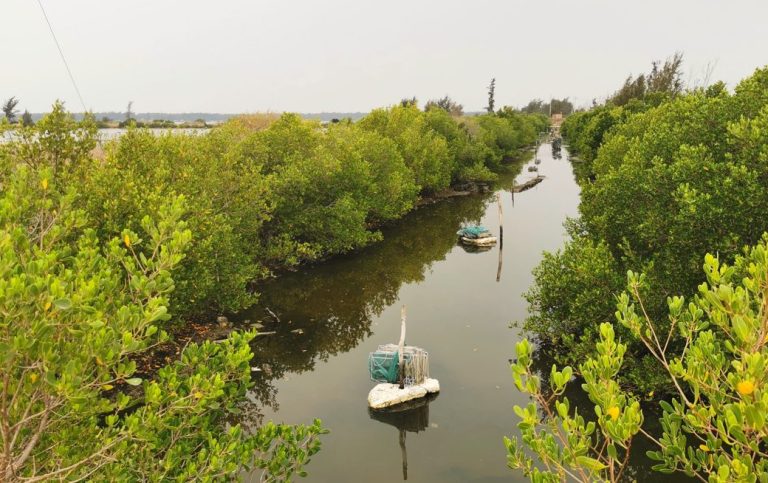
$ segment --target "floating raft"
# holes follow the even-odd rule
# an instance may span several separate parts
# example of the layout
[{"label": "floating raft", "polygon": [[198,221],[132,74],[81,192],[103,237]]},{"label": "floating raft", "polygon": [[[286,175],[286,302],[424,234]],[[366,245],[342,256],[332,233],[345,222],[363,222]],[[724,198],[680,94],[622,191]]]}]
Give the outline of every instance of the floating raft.
[{"label": "floating raft", "polygon": [[439,383],[437,379],[427,378],[420,384],[406,386],[401,390],[398,384],[384,383],[377,384],[369,393],[368,398],[368,404],[371,409],[382,409],[416,399],[425,397],[429,394],[434,394],[440,391]]},{"label": "floating raft", "polygon": [[439,392],[440,388],[438,381],[429,377],[429,354],[423,349],[418,347],[405,345],[406,323],[405,306],[401,311],[401,332],[399,344],[380,345],[375,351],[370,353],[368,359],[368,367],[371,380],[379,383],[368,394],[368,404],[371,409],[383,409]]},{"label": "floating raft", "polygon": [[469,245],[480,246],[491,246],[497,244],[497,238],[492,236],[489,236],[481,238],[473,238],[461,237],[461,242]]},{"label": "floating raft", "polygon": [[461,242],[465,244],[477,246],[490,246],[496,244],[497,241],[496,237],[492,236],[489,230],[481,226],[471,226],[460,229],[457,233]]}]

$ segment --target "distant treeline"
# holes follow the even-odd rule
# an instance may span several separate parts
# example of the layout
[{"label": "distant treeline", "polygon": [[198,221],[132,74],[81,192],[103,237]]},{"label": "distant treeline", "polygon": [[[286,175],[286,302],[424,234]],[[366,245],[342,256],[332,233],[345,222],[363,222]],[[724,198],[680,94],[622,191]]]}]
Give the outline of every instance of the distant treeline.
[{"label": "distant treeline", "polygon": [[546,102],[540,99],[535,99],[531,101],[520,110],[523,112],[531,114],[537,113],[546,115],[559,114],[566,116],[570,114],[574,111],[574,107],[571,101],[567,98],[561,99],[551,99],[550,102]]},{"label": "distant treeline", "polygon": [[[139,112],[130,114],[132,118],[141,121],[158,121],[187,122],[204,121],[210,123],[222,122],[243,114],[225,113],[195,112],[185,113],[152,112]],[[322,112],[320,113],[298,113],[302,118],[309,119],[314,119],[326,122],[330,122],[334,119],[347,119],[358,120],[367,114],[360,112]],[[108,111],[91,113],[98,120],[106,119],[119,122],[126,120],[126,112]],[[36,122],[47,114],[45,113],[31,113],[31,119]],[[71,113],[74,119],[79,121],[83,119],[83,113]]]}]

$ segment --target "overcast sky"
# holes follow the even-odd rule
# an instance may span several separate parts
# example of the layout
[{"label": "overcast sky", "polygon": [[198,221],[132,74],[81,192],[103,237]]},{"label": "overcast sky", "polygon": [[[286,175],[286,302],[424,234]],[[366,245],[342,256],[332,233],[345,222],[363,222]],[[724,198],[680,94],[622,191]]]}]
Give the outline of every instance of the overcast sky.
[{"label": "overcast sky", "polygon": [[[355,0],[207,0],[42,0],[89,110],[122,112],[132,99],[135,112],[367,111],[414,95],[422,102],[448,94],[470,110],[481,110],[486,103],[486,85],[495,76],[497,105],[524,105],[529,99],[570,96],[579,105],[614,91],[628,74],[649,70],[650,62],[683,51],[686,74],[697,80],[709,63],[716,63],[713,77],[732,85],[768,62],[768,0],[530,0],[526,1],[438,0],[383,1]],[[0,55],[0,100],[17,95],[22,110],[44,111],[59,97],[72,111],[82,110],[36,0],[0,0]]]}]

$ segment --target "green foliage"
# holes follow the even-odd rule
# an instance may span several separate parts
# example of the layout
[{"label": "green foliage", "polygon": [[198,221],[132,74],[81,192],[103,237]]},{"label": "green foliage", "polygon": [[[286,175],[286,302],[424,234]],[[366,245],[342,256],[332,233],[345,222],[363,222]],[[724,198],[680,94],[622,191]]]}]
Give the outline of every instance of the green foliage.
[{"label": "green foliage", "polygon": [[550,102],[545,102],[540,99],[532,99],[527,105],[521,109],[521,112],[532,114],[540,114],[549,118],[550,114],[563,114],[564,116],[568,116],[573,113],[574,109],[572,102],[567,97],[562,99],[551,99]]},{"label": "green foliage", "polygon": [[[442,98],[428,101],[425,105],[424,110],[427,111],[434,109],[439,109],[444,111],[454,116],[463,116],[463,106],[460,104],[454,101],[447,95]],[[415,103],[411,103],[411,105],[415,106]]]},{"label": "green foliage", "polygon": [[66,111],[62,102],[58,101],[53,105],[51,113],[45,116],[34,126],[25,124],[15,127],[14,131],[16,142],[8,143],[2,146],[8,157],[14,160],[7,166],[8,170],[20,162],[35,168],[50,166],[54,178],[66,177],[82,163],[90,159],[90,154],[97,144],[97,129],[95,121],[92,116],[86,115],[82,121],[78,122]]},{"label": "green foliage", "polygon": [[549,379],[550,387],[545,391],[538,376],[532,372],[532,348],[526,339],[516,345],[517,361],[511,366],[515,384],[519,391],[529,394],[534,400],[525,409],[515,405],[515,412],[521,420],[518,424],[522,443],[532,451],[545,469],[540,469],[517,439],[504,438],[508,454],[508,466],[523,470],[532,482],[552,482],[569,480],[584,481],[619,481],[626,465],[625,456],[630,452],[633,437],[639,432],[643,422],[643,415],[638,401],[622,391],[615,378],[623,362],[627,346],[616,341],[612,325],[605,323],[599,327],[600,338],[595,348],[596,353],[580,366],[580,370],[585,382],[582,387],[594,405],[594,419],[587,419],[571,406],[568,398],[563,395],[574,372],[569,365],[560,371],[553,364]]},{"label": "green foliage", "polygon": [[494,171],[500,170],[503,161],[511,160],[520,153],[522,149],[534,143],[538,135],[548,124],[541,116],[523,114],[506,109],[499,115],[487,115],[468,117],[459,117],[447,107],[429,104],[424,112],[420,112],[414,104],[405,104],[387,109],[376,109],[358,123],[363,129],[375,132],[395,142],[407,166],[413,171],[419,191],[429,193],[447,188],[451,182],[488,181],[495,179]]},{"label": "green foliage", "polygon": [[32,126],[34,123],[32,116],[27,109],[26,109],[22,115],[21,122],[23,126]]},{"label": "green foliage", "polygon": [[[571,327],[574,337],[557,340],[560,352],[578,357],[595,341],[594,323],[609,320],[612,312],[605,301],[587,306],[570,290],[560,289],[564,286],[586,289],[603,283],[607,274],[582,256],[595,242],[605,247],[615,262],[613,279],[628,270],[644,271],[649,282],[646,311],[657,320],[667,311],[663,301],[669,294],[693,292],[700,281],[699,260],[708,250],[717,252],[724,260],[732,260],[744,245],[756,243],[767,226],[758,222],[768,208],[768,133],[767,69],[762,69],[741,83],[731,95],[720,84],[667,98],[658,104],[647,101],[630,102],[621,107],[603,106],[568,117],[562,128],[572,148],[576,148],[586,163],[589,180],[582,178],[581,236],[573,240],[554,265],[547,256],[537,274],[537,285],[528,298],[534,313],[528,327],[544,342],[550,341],[562,322],[555,319],[562,315],[579,322]],[[652,364],[644,348],[636,342],[629,342],[629,351],[645,370],[638,372],[631,363],[621,377],[639,389],[664,391],[672,388],[658,386],[663,370],[658,364]],[[682,351],[685,342],[675,336],[669,345],[672,351]],[[560,276],[555,266],[575,267]],[[574,282],[567,274],[574,271],[583,275]],[[616,289],[605,292],[606,299],[617,293]]]},{"label": "green foliage", "polygon": [[267,181],[254,164],[247,162],[237,149],[237,140],[230,132],[222,131],[205,136],[194,136],[167,134],[160,136],[141,130],[131,130],[118,141],[108,146],[105,159],[92,161],[81,170],[79,179],[82,184],[81,204],[97,221],[102,236],[112,236],[123,227],[135,227],[143,215],[155,213],[165,200],[177,194],[184,194],[189,201],[187,219],[195,241],[177,272],[177,289],[173,297],[173,306],[181,317],[210,309],[233,310],[247,306],[255,300],[245,290],[248,283],[266,273],[265,267],[259,263],[257,246],[253,242],[270,213],[270,190]]},{"label": "green foliage", "polygon": [[597,107],[589,111],[579,112],[567,117],[562,124],[562,130],[563,134],[569,142],[569,148],[584,161],[591,163],[594,159],[606,133],[619,121],[625,111],[621,108],[616,108],[608,105]]},{"label": "green foliage", "polygon": [[663,64],[659,61],[653,61],[651,71],[647,74],[641,74],[634,78],[630,75],[620,89],[609,98],[609,102],[614,105],[622,106],[634,100],[646,100],[656,103],[662,102],[669,97],[673,97],[681,93],[684,87],[682,79],[682,69],[683,57],[682,53],[675,53],[672,57],[667,59]]},{"label": "green foliage", "polygon": [[478,140],[476,135],[473,135],[470,126],[476,126],[475,122],[476,118],[467,118],[458,123],[455,118],[442,109],[431,109],[424,114],[427,125],[445,139],[448,144],[450,155],[455,161],[451,178],[455,182],[478,181],[493,181],[496,177],[493,171],[500,167],[500,160],[490,147]]},{"label": "green foliage", "polygon": [[[138,376],[135,358],[168,337],[162,326],[170,319],[169,301],[176,284],[171,274],[181,265],[193,239],[186,217],[188,199],[171,195],[157,205],[152,216],[144,215],[132,227],[116,230],[115,236],[100,236],[87,210],[81,209],[76,180],[86,166],[78,156],[91,140],[78,138],[66,140],[52,152],[45,151],[43,138],[6,149],[27,154],[3,173],[0,200],[0,357],[2,364],[0,391],[0,477],[3,481],[68,479],[127,480],[201,479],[205,481],[237,478],[245,468],[263,468],[267,479],[286,479],[298,471],[318,449],[319,421],[306,428],[268,424],[249,433],[230,421],[250,384],[250,343],[255,333],[233,334],[223,343],[189,344],[179,361],[161,369],[151,381]],[[39,122],[56,134],[58,125],[50,119]]]},{"label": "green foliage", "polygon": [[381,238],[377,227],[412,210],[421,195],[447,188],[453,182],[492,179],[501,160],[534,140],[541,119],[514,113],[493,120],[456,118],[440,108],[423,112],[411,105],[376,111],[358,124],[346,122],[325,126],[292,115],[239,117],[202,135],[166,133],[158,136],[134,126],[121,138],[99,145],[92,115],[78,122],[59,104],[34,126],[1,124],[3,130],[14,129],[9,142],[0,144],[0,271],[0,358],[3,364],[0,406],[0,479],[212,480],[237,478],[244,470],[262,468],[266,479],[285,479],[299,473],[319,447],[320,422],[307,427],[268,424],[246,431],[234,422],[250,383],[251,333],[234,333],[224,342],[187,345],[177,360],[152,375],[137,373],[136,360],[168,337],[163,327],[173,318],[178,323],[211,310],[238,310],[255,300],[247,285],[277,269],[356,249]]},{"label": "green foliage", "polygon": [[450,183],[453,170],[453,162],[446,139],[427,125],[425,114],[414,106],[410,105],[406,107],[398,106],[387,109],[376,109],[358,123],[365,130],[372,131],[395,142],[408,168],[412,170],[419,191],[427,193],[438,191],[447,188]]},{"label": "green foliage", "polygon": [[605,243],[578,237],[567,243],[562,251],[551,253],[544,253],[543,259],[533,272],[535,283],[525,296],[530,305],[531,316],[526,320],[525,329],[536,333],[544,340],[558,345],[562,338],[579,332],[612,311],[615,305],[613,298],[605,295],[620,292],[625,284],[618,272],[618,266]]},{"label": "green foliage", "polygon": [[[660,401],[662,436],[655,438],[640,429],[644,417],[637,400],[618,385],[616,379],[628,346],[616,342],[613,327],[606,323],[600,325],[599,342],[580,370],[585,382],[582,387],[595,405],[596,422],[586,422],[562,395],[572,372],[569,366],[560,371],[553,366],[550,378],[550,395],[545,395],[538,376],[532,373],[531,347],[526,339],[517,345],[517,360],[511,369],[518,389],[532,395],[535,401],[526,409],[516,408],[523,443],[537,456],[547,471],[539,469],[517,440],[505,439],[510,467],[523,469],[532,481],[556,481],[571,478],[578,481],[619,481],[626,466],[633,439],[640,433],[658,448],[646,455],[657,463],[652,469],[664,473],[680,472],[706,482],[763,481],[768,477],[768,455],[765,450],[768,439],[768,393],[764,389],[768,383],[768,302],[768,237],[767,233],[756,246],[744,250],[732,266],[721,263],[713,254],[706,255],[703,268],[707,279],[690,302],[678,296],[667,298],[669,323],[659,324],[646,315],[643,292],[647,292],[646,276],[628,272],[628,290],[618,298],[616,317],[662,366],[676,396],[670,401]],[[671,353],[669,344],[675,335],[683,340],[685,349],[679,354]]]},{"label": "green foliage", "polygon": [[488,104],[486,110],[489,114],[493,114],[495,111],[495,78],[492,79],[488,87]]},{"label": "green foliage", "polygon": [[329,130],[329,147],[341,160],[346,156],[352,157],[362,166],[360,175],[362,180],[358,201],[366,206],[368,211],[367,220],[375,225],[383,222],[398,219],[412,209],[418,194],[412,171],[407,167],[394,142],[370,132],[356,129],[351,125],[338,125]]},{"label": "green foliage", "polygon": [[78,123],[59,104],[35,126],[15,129],[16,141],[0,146],[1,168],[23,163],[34,167],[52,166],[52,183],[76,187],[79,194],[75,204],[87,212],[100,238],[116,237],[125,228],[137,230],[144,215],[154,216],[165,201],[180,194],[186,196],[188,208],[185,217],[195,239],[174,275],[177,284],[171,300],[175,316],[180,319],[211,311],[236,311],[253,303],[256,296],[248,291],[249,283],[280,269],[350,251],[380,239],[379,225],[403,216],[415,206],[420,194],[427,195],[447,188],[453,183],[493,180],[503,157],[507,157],[535,139],[537,118],[516,113],[493,120],[456,118],[440,107],[422,112],[414,105],[374,111],[359,123],[336,123],[325,127],[291,114],[279,116],[246,116],[234,119],[201,136],[174,132],[156,135],[133,125],[124,136],[96,148],[96,124],[90,116]]},{"label": "green foliage", "polygon": [[2,109],[5,118],[8,122],[12,124],[16,122],[16,116],[17,112],[18,112],[16,108],[20,100],[15,97],[11,97],[3,104]]}]

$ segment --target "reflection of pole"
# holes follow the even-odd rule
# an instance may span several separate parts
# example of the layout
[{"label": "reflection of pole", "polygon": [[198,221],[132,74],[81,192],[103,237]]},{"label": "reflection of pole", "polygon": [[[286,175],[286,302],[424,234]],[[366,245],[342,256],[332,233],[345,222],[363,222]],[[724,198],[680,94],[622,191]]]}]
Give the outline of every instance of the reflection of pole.
[{"label": "reflection of pole", "polygon": [[500,244],[499,250],[498,261],[496,279],[497,282],[500,282],[500,278],[502,269],[502,255],[503,249],[502,251],[502,247]]},{"label": "reflection of pole", "polygon": [[499,221],[500,227],[499,231],[500,237],[500,249],[503,245],[503,215],[502,202],[501,193],[500,191],[497,195],[498,206],[499,214]]},{"label": "reflection of pole", "polygon": [[403,429],[399,429],[399,442],[401,450],[402,460],[403,480],[407,480],[407,454],[405,442],[406,438],[406,431]]},{"label": "reflection of pole", "polygon": [[406,332],[406,309],[405,304],[401,309],[401,333],[399,342],[398,347],[398,353],[399,357],[398,366],[399,388],[404,390],[404,344]]},{"label": "reflection of pole", "polygon": [[501,274],[502,266],[503,238],[503,213],[501,191],[497,195],[499,214],[499,218],[500,228],[499,232],[500,236],[499,243],[499,253],[498,264],[497,268],[496,281],[499,282]]}]

